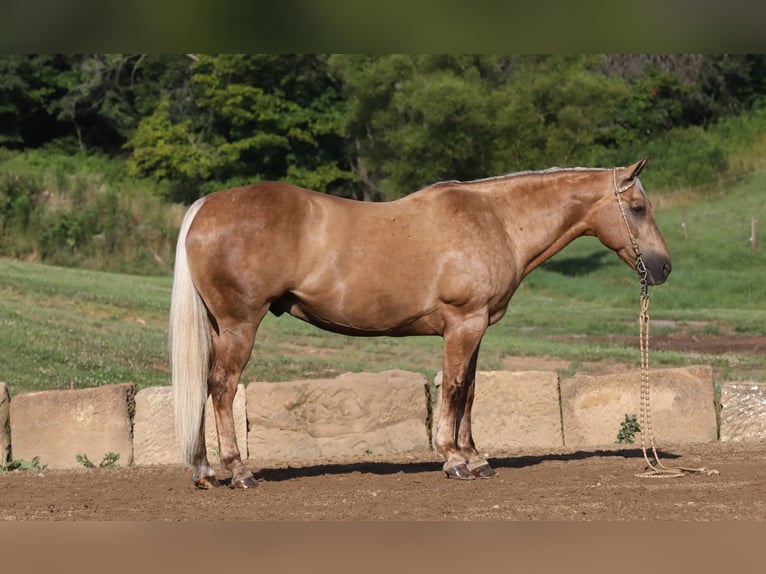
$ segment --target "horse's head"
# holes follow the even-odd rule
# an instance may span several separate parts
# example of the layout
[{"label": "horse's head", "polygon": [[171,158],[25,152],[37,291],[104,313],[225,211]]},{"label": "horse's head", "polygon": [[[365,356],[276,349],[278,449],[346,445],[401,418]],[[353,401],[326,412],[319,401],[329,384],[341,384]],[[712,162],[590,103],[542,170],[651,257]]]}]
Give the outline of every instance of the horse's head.
[{"label": "horse's head", "polygon": [[594,230],[595,234],[605,246],[617,252],[621,259],[635,269],[637,264],[636,247],[646,267],[646,280],[649,285],[662,284],[671,272],[671,260],[667,246],[655,222],[653,208],[638,178],[639,174],[647,162],[645,158],[631,166],[612,170],[609,176],[609,188],[608,199],[602,199],[596,212]]}]

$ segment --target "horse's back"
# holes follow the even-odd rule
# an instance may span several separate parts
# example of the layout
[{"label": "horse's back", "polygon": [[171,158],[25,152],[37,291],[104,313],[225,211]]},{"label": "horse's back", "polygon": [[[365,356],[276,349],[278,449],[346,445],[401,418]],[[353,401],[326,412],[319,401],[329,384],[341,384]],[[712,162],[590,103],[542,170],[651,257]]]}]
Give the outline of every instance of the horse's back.
[{"label": "horse's back", "polygon": [[[209,226],[221,228],[229,224],[247,225],[248,221],[257,221],[261,225],[271,225],[276,226],[293,221],[301,214],[311,196],[323,195],[291,184],[280,182],[261,182],[255,184],[219,191],[206,196],[202,207],[197,217],[197,221],[203,221]],[[201,224],[195,221],[195,227]]]}]

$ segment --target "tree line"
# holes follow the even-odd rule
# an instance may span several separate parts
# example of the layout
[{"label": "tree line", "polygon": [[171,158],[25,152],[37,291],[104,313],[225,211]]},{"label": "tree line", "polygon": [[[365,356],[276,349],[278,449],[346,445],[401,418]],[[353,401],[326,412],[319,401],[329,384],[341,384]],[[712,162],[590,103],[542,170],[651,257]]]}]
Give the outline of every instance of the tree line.
[{"label": "tree line", "polygon": [[648,142],[674,130],[706,126],[760,104],[766,94],[766,56],[753,54],[663,55],[557,55],[161,54],[33,54],[0,56],[0,147],[12,150],[43,148],[124,158],[131,174],[163,182],[167,200],[188,202],[217,188],[270,179],[284,180],[337,195],[370,200],[394,199],[440,179],[470,179],[556,165],[615,165],[635,161]]}]

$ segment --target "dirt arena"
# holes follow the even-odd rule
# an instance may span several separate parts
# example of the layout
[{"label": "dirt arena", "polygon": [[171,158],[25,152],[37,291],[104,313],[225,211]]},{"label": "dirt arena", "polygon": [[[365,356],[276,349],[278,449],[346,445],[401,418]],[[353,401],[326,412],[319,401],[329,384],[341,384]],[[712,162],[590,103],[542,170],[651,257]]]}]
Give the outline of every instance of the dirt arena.
[{"label": "dirt arena", "polygon": [[635,477],[646,468],[640,448],[586,451],[520,452],[491,457],[499,477],[468,482],[445,479],[436,456],[416,459],[409,458],[357,461],[335,461],[296,468],[264,468],[257,472],[260,488],[242,492],[225,487],[209,491],[195,490],[188,470],[180,465],[107,469],[47,470],[39,474],[29,471],[0,473],[0,521],[197,521],[201,520],[314,521],[674,521],[763,521],[766,517],[766,446],[762,443],[711,443],[660,449],[660,457],[667,466],[706,467],[717,470],[718,474],[657,479]]}]

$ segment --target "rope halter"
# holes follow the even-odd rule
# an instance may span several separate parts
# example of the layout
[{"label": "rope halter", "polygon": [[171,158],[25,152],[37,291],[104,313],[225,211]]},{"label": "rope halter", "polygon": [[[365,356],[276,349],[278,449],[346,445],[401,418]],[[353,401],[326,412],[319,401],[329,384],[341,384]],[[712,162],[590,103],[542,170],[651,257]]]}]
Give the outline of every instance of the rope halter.
[{"label": "rope halter", "polygon": [[[642,452],[649,469],[642,473],[635,475],[639,478],[652,478],[681,477],[691,474],[718,474],[718,471],[706,468],[666,467],[660,460],[655,445],[650,405],[649,362],[649,302],[647,277],[648,273],[637,242],[629,224],[621,195],[636,184],[637,178],[633,177],[631,181],[622,187],[618,187],[616,174],[617,168],[612,169],[614,192],[622,218],[629,236],[636,260],[636,271],[638,275],[641,294],[640,298],[641,308],[639,319],[639,325],[641,364],[640,409],[640,423]],[[648,457],[646,443],[646,437],[648,435],[654,463]]]},{"label": "rope halter", "polygon": [[637,242],[629,224],[623,201],[621,196],[626,191],[630,189],[636,184],[637,180],[635,177],[628,183],[622,187],[618,187],[616,175],[617,168],[612,169],[614,192],[620,212],[623,221],[627,230],[628,234],[636,260],[635,267],[638,275],[642,298],[648,298],[648,272]]}]

